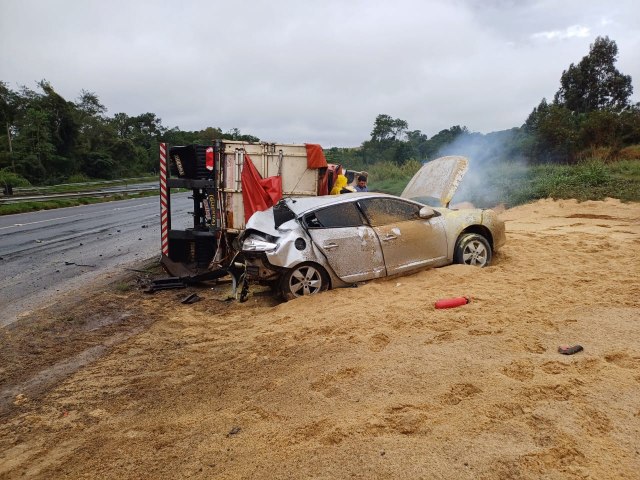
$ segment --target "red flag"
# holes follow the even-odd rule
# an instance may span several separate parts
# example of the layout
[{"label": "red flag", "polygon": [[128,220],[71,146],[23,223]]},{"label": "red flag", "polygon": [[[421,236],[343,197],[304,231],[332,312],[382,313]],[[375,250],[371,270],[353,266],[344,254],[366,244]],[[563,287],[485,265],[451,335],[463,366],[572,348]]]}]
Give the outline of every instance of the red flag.
[{"label": "red flag", "polygon": [[242,193],[245,216],[245,224],[256,211],[263,211],[276,204],[282,197],[282,178],[279,176],[270,177],[263,179],[255,167],[249,156],[245,154],[242,173],[241,175]]},{"label": "red flag", "polygon": [[316,169],[321,168],[329,166],[328,165],[321,146],[318,144],[305,144],[307,156],[307,168],[312,169]]}]

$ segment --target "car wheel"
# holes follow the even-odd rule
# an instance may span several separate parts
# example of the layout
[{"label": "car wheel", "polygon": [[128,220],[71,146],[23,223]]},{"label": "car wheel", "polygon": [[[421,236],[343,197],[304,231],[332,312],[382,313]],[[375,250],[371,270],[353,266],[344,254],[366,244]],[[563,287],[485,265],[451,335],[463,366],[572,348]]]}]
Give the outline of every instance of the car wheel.
[{"label": "car wheel", "polygon": [[282,277],[280,286],[282,295],[285,300],[291,300],[301,296],[312,295],[328,289],[329,282],[326,274],[320,265],[305,263],[297,266],[287,271]]},{"label": "car wheel", "polygon": [[483,235],[475,234],[464,234],[459,239],[455,250],[454,261],[457,263],[482,267],[484,267],[490,264],[492,256],[491,248],[489,243]]}]

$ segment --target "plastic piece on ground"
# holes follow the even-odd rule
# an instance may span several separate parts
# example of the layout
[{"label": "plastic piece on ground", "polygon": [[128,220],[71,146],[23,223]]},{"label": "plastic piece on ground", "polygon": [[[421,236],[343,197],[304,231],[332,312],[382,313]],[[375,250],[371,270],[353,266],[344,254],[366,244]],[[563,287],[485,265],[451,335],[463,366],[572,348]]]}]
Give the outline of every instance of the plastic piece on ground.
[{"label": "plastic piece on ground", "polygon": [[571,355],[579,352],[583,350],[583,347],[580,345],[575,345],[571,346],[567,345],[562,345],[558,347],[558,352],[565,355]]},{"label": "plastic piece on ground", "polygon": [[455,297],[451,298],[441,299],[435,302],[435,308],[438,309],[452,308],[467,304],[471,301],[469,297]]},{"label": "plastic piece on ground", "polygon": [[181,303],[186,304],[192,304],[197,302],[201,300],[201,296],[200,298],[196,293],[193,293],[181,300]]}]

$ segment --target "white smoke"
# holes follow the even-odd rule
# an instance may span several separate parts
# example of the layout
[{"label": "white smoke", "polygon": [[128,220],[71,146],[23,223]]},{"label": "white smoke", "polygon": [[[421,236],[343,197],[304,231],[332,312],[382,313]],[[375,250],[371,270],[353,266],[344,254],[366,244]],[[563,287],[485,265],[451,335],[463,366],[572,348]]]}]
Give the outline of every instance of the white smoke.
[{"label": "white smoke", "polygon": [[455,141],[440,150],[437,157],[449,155],[463,155],[469,159],[469,169],[461,183],[452,201],[452,206],[466,202],[482,208],[491,208],[501,204],[509,205],[513,188],[519,188],[512,183],[515,177],[521,178],[526,175],[527,169],[526,161],[517,153],[516,144],[518,128],[486,134],[474,133],[464,133],[457,137]]}]

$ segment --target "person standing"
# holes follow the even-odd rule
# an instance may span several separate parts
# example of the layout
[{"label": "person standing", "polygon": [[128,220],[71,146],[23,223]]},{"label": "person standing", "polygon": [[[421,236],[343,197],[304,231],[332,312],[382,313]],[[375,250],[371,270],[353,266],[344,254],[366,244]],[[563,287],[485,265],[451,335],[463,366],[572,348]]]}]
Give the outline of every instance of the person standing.
[{"label": "person standing", "polygon": [[359,175],[357,179],[357,183],[355,187],[356,192],[368,192],[367,181],[367,177],[363,175]]}]

